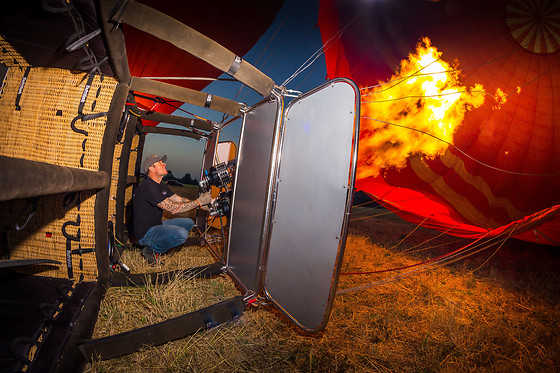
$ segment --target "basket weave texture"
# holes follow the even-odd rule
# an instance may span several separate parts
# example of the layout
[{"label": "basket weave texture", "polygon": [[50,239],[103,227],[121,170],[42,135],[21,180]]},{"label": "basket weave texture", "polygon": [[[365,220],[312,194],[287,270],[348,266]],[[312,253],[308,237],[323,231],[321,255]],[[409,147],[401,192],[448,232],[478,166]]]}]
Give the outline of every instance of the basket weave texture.
[{"label": "basket weave texture", "polygon": [[[102,142],[106,124],[106,117],[117,83],[116,79],[95,75],[91,80],[86,74],[51,68],[20,68],[25,61],[14,57],[4,41],[0,40],[1,60],[10,59],[19,61],[10,65],[0,96],[0,155],[95,171],[99,170],[99,162]],[[72,278],[79,280],[95,280],[98,274],[95,252],[88,250],[95,247],[94,212],[96,198],[95,191],[84,191],[77,193],[68,193],[61,195],[52,195],[38,198],[33,216],[22,230],[14,229],[15,225],[25,222],[35,203],[31,200],[18,200],[3,202],[0,206],[0,219],[7,232],[9,259],[49,258],[63,263],[57,267],[48,266],[39,274],[54,277],[69,277],[68,263],[72,263]],[[87,116],[92,114],[99,114],[94,118]],[[67,248],[73,250],[67,254]]]}]

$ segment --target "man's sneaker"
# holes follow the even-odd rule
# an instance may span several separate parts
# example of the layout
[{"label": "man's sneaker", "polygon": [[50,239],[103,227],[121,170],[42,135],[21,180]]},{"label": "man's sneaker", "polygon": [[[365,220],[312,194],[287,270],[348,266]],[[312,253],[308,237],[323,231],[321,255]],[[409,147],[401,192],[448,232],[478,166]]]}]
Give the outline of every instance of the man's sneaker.
[{"label": "man's sneaker", "polygon": [[149,264],[156,264],[158,259],[159,254],[157,253],[156,253],[147,246],[144,246],[142,250],[142,254]]}]

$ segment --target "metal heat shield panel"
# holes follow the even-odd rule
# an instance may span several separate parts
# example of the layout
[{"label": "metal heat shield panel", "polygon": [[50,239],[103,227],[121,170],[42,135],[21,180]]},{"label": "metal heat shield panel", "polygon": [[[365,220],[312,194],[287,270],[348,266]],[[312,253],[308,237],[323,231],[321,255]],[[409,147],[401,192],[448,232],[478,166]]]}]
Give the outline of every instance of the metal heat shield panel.
[{"label": "metal heat shield panel", "polygon": [[228,245],[227,267],[230,274],[246,291],[259,292],[261,287],[261,274],[258,269],[262,266],[262,254],[261,250],[262,236],[266,216],[269,184],[273,153],[273,144],[281,110],[281,99],[273,96],[267,100],[251,108],[244,116],[238,155],[229,234]]},{"label": "metal heat shield panel", "polygon": [[270,240],[265,270],[265,291],[267,296],[299,326],[308,331],[318,331],[326,326],[335,295],[339,269],[345,242],[348,217],[352,198],[359,119],[359,89],[349,80],[339,79],[325,84],[291,103],[284,115],[279,165],[277,175],[276,197],[271,222]]}]

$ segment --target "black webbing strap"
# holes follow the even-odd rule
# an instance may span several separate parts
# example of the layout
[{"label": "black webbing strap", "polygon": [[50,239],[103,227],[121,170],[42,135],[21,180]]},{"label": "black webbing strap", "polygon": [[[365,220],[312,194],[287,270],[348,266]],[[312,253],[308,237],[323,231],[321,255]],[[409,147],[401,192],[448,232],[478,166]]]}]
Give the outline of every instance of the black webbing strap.
[{"label": "black webbing strap", "polygon": [[111,286],[138,286],[148,284],[161,284],[166,283],[175,278],[209,278],[224,273],[224,268],[222,263],[214,263],[209,265],[167,272],[136,274],[117,272],[111,272]]},{"label": "black webbing strap", "polygon": [[[66,47],[66,52],[70,53],[84,46],[92,39],[98,35],[101,34],[101,28],[100,30],[99,28],[83,36],[74,41],[67,46]],[[84,30],[79,30],[82,31]]]},{"label": "black webbing strap", "polygon": [[156,346],[191,335],[199,331],[213,327],[236,319],[242,315],[246,308],[242,296],[238,296],[206,308],[155,324],[123,333],[102,338],[80,342],[78,346],[86,361],[91,362],[94,357],[104,360],[126,355],[137,351],[144,346]]},{"label": "black webbing strap", "polygon": [[94,74],[90,74],[87,81],[82,94],[78,108],[78,113],[71,122],[71,127],[74,132],[81,134],[87,137],[88,133],[86,130],[77,128],[75,123],[79,120],[83,120],[84,116],[83,112],[88,95],[95,76]]},{"label": "black webbing strap", "polygon": [[27,67],[20,83],[16,97],[15,104],[15,110],[20,111],[21,111],[21,108],[19,104],[21,99],[26,82],[31,68]]},{"label": "black webbing strap", "polygon": [[[72,241],[81,242],[81,235],[80,224],[81,222],[80,215],[77,215],[76,221],[67,221],[63,224],[61,229],[63,235],[66,239],[66,258],[68,274],[68,278],[74,278],[73,272],[72,255]],[[76,236],[72,235],[67,232],[67,226],[73,226],[78,227]]]},{"label": "black webbing strap", "polygon": [[94,80],[95,76],[94,74],[89,74],[88,79],[84,88],[80,101],[78,108],[78,113],[82,118],[83,114],[83,110],[84,109],[86,100]]}]

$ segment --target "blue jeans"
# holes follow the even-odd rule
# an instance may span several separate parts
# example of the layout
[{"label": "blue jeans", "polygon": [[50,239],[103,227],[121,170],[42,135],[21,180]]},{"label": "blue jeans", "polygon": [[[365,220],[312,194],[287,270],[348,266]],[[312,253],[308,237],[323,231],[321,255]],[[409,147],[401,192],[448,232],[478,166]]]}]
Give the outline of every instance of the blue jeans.
[{"label": "blue jeans", "polygon": [[161,225],[151,227],[146,233],[138,242],[141,246],[149,246],[154,252],[163,253],[174,247],[178,246],[184,243],[188,237],[189,232],[194,226],[193,220],[189,218],[176,218],[172,219],[164,220]]}]

